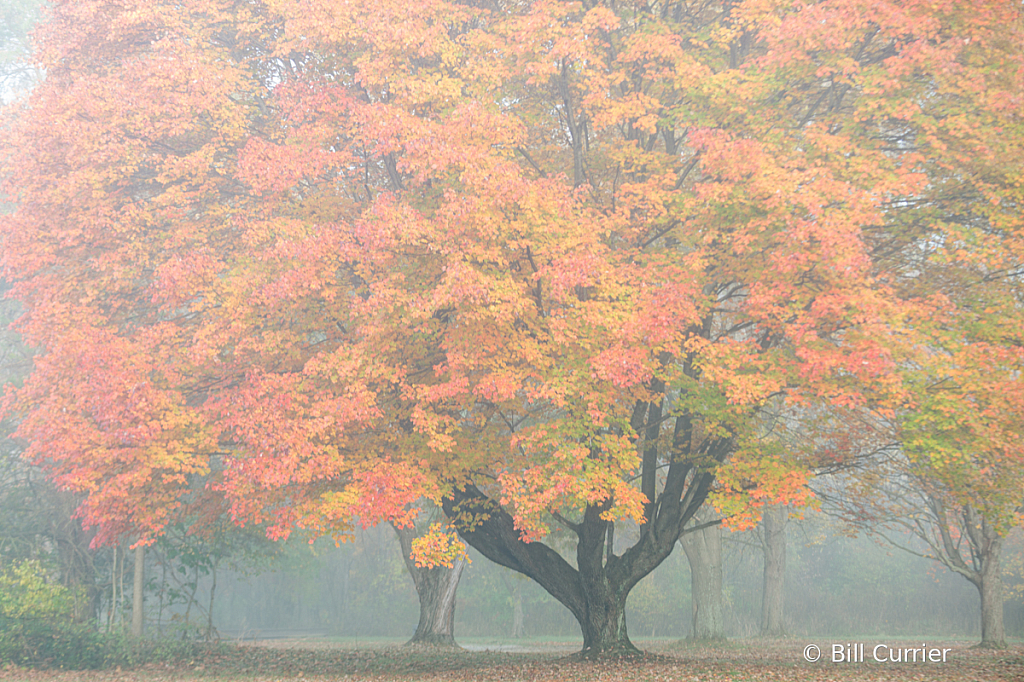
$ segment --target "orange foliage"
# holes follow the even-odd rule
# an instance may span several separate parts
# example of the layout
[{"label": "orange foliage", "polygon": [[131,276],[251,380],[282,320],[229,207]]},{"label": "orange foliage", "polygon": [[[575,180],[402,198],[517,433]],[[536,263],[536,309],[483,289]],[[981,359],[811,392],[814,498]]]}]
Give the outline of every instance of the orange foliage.
[{"label": "orange foliage", "polygon": [[[806,500],[807,465],[792,457],[759,458],[759,412],[774,395],[798,405],[834,405],[889,417],[927,403],[962,440],[983,438],[985,452],[1018,464],[1022,331],[1016,281],[987,286],[984,308],[965,289],[980,273],[1013,273],[1022,257],[1020,8],[1010,3],[831,0],[809,5],[753,0],[694,8],[678,3],[373,1],[61,0],[38,37],[45,80],[4,125],[4,188],[19,207],[2,221],[4,271],[26,309],[18,327],[39,351],[34,375],[7,402],[24,416],[18,434],[61,485],[88,493],[83,513],[104,542],[129,530],[151,538],[194,485],[216,490],[239,522],[267,522],[271,535],[346,533],[355,521],[408,520],[407,504],[422,496],[438,500],[465,481],[486,481],[528,539],[543,538],[551,513],[609,503],[601,518],[644,520],[646,498],[637,486],[642,435],[629,422],[635,403],[665,400],[665,415],[692,417],[698,430],[683,452],[662,446],[661,461],[690,456],[701,470],[719,471],[722,504],[742,515],[764,503]],[[732,442],[734,464],[700,460],[706,438]],[[939,402],[930,388],[947,377],[959,387]]]}]

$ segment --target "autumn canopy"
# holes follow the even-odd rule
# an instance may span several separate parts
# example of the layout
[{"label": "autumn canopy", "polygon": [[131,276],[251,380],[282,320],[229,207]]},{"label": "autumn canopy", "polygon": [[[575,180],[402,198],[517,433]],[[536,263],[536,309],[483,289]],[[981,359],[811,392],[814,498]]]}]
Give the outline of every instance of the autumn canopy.
[{"label": "autumn canopy", "polygon": [[[17,326],[38,352],[34,373],[7,402],[23,416],[18,434],[59,484],[88,493],[82,513],[104,539],[156,536],[185,500],[215,500],[240,522],[266,524],[269,534],[343,534],[357,521],[408,520],[422,497],[440,503],[463,538],[489,558],[531,576],[575,613],[592,651],[630,649],[623,606],[630,588],[663,560],[708,493],[737,526],[749,523],[768,500],[803,501],[809,469],[850,449],[827,449],[824,430],[801,452],[781,446],[802,415],[854,414],[893,426],[914,456],[948,475],[967,496],[1020,464],[1021,367],[1024,337],[1020,292],[1024,50],[1020,3],[895,0],[628,2],[529,0],[58,0],[36,40],[45,80],[4,126],[3,187],[18,209],[2,221],[3,267],[26,311]],[[552,524],[575,532],[579,544],[572,566],[542,543]],[[424,557],[441,560],[458,550],[441,528],[420,546]],[[613,521],[640,524],[636,542],[621,555],[612,551]]]}]

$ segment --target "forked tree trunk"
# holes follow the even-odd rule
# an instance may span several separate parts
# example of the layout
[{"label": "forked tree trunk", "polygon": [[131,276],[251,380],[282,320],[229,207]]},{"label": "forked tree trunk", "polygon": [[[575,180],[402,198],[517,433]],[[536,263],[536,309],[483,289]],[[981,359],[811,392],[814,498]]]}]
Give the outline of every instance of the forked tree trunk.
[{"label": "forked tree trunk", "polygon": [[765,509],[762,520],[764,561],[762,603],[760,633],[762,637],[780,637],[785,635],[784,616],[784,595],[786,552],[786,539],[785,530],[788,520],[788,511],[785,506],[775,505]]},{"label": "forked tree trunk", "polygon": [[629,640],[625,614],[626,600],[631,589],[662,562],[671,553],[683,525],[700,506],[713,480],[713,475],[700,473],[686,479],[691,482],[685,488],[681,479],[691,472],[683,468],[677,473],[670,471],[666,485],[670,492],[664,496],[651,522],[641,526],[640,540],[618,556],[606,546],[609,522],[600,517],[610,506],[607,502],[586,507],[582,522],[570,526],[577,536],[576,568],[542,542],[523,542],[511,516],[472,484],[453,492],[453,497],[442,502],[450,518],[471,516],[475,523],[459,533],[464,540],[491,560],[521,573],[534,580],[573,614],[580,626],[584,642],[580,655],[584,657],[630,656],[642,653]]},{"label": "forked tree trunk", "polygon": [[[474,486],[467,486],[464,491],[455,491],[453,500],[444,500],[445,511],[453,518],[459,513],[471,515],[479,520],[459,534],[470,544],[491,560],[524,574],[534,580],[571,612],[579,624],[583,638],[582,657],[629,656],[642,653],[630,642],[626,625],[625,606],[630,589],[667,557],[679,533],[679,527],[665,527],[658,530],[650,529],[642,540],[620,556],[609,554],[606,562],[605,540],[609,523],[599,518],[609,505],[594,505],[587,508],[582,522],[572,526],[578,537],[575,568],[551,548],[541,542],[523,543],[511,516]],[[671,538],[660,543],[658,536]]]},{"label": "forked tree trunk", "polygon": [[[523,542],[513,518],[496,499],[471,483],[455,489],[441,502],[446,515],[458,525],[461,538],[490,560],[518,572],[535,581],[573,614],[580,626],[584,642],[581,657],[629,656],[641,653],[628,638],[625,614],[626,600],[631,589],[670,555],[685,525],[700,508],[715,478],[707,462],[722,462],[735,447],[731,437],[708,437],[688,413],[676,417],[672,436],[667,448],[656,447],[664,422],[660,401],[649,403],[637,401],[631,420],[633,433],[643,433],[640,489],[648,501],[637,541],[616,555],[610,521],[602,516],[612,508],[612,499],[588,504],[577,522],[560,516],[558,520],[577,536],[575,567],[542,541]],[[652,382],[655,393],[664,388]]]},{"label": "forked tree trunk", "polygon": [[954,539],[950,530],[950,515],[939,496],[931,496],[926,498],[937,523],[941,544],[932,543],[932,548],[941,562],[970,581],[979,591],[981,606],[981,640],[979,647],[1006,649],[1001,571],[1001,555],[1004,539],[980,512],[969,506],[963,507],[956,516],[962,535],[969,542],[970,556],[966,561],[960,552],[960,543]]},{"label": "forked tree trunk", "polygon": [[456,560],[452,568],[441,566],[430,568],[419,567],[411,557],[412,551],[412,542],[416,536],[414,528],[401,528],[393,526],[399,538],[407,567],[414,582],[420,605],[420,613],[417,628],[409,644],[449,647],[456,647],[454,636],[454,622],[457,587],[466,565],[464,558]]},{"label": "forked tree trunk", "polygon": [[607,652],[632,654],[638,652],[629,639],[626,622],[626,599],[633,584],[624,584],[610,576],[604,564],[604,537],[607,532],[603,524],[595,535],[599,536],[596,542],[584,542],[582,538],[577,547],[577,561],[585,608],[581,624],[584,641],[583,652]]},{"label": "forked tree trunk", "polygon": [[[725,639],[722,572],[722,531],[720,525],[710,525],[698,530],[685,533],[679,538],[689,563],[691,576],[692,626],[690,638],[694,640],[720,640]],[[706,516],[698,514],[699,523],[707,523],[711,521],[710,515]]]}]

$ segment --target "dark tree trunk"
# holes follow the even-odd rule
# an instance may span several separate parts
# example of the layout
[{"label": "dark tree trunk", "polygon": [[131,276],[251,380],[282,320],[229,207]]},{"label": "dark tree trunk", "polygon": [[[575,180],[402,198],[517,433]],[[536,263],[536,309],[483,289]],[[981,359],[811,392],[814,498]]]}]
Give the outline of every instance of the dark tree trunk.
[{"label": "dark tree trunk", "polygon": [[[576,568],[543,542],[523,542],[510,514],[473,483],[455,490],[443,502],[444,512],[459,525],[461,537],[490,560],[533,579],[572,613],[580,625],[584,642],[581,656],[632,655],[639,653],[628,637],[624,608],[629,591],[671,553],[684,525],[702,504],[715,476],[706,466],[698,469],[693,462],[699,457],[703,462],[722,461],[732,449],[731,439],[695,438],[689,417],[677,417],[671,447],[661,457],[665,478],[660,494],[655,495],[654,472],[659,463],[652,444],[657,437],[657,429],[644,429],[650,404],[638,403],[633,416],[634,433],[647,433],[640,486],[651,498],[647,520],[641,527],[638,541],[618,556],[608,542],[615,537],[609,530],[610,522],[600,516],[612,506],[609,500],[587,506],[578,522],[559,517],[576,535]],[[659,421],[661,404],[651,412]]]},{"label": "dark tree trunk", "polygon": [[411,557],[413,540],[416,536],[414,528],[394,528],[399,538],[407,567],[413,579],[420,603],[420,615],[416,631],[408,644],[455,647],[454,630],[454,622],[457,587],[466,565],[465,559],[456,560],[452,568],[441,566],[430,568],[419,567]]},{"label": "dark tree trunk", "polygon": [[786,539],[785,530],[788,520],[788,511],[785,506],[776,505],[765,508],[762,520],[762,540],[764,556],[762,601],[760,634],[764,637],[781,637],[785,635],[784,616],[784,593],[786,554]]},{"label": "dark tree trunk", "polygon": [[206,638],[208,641],[213,639],[215,631],[213,623],[214,603],[217,585],[217,563],[216,560],[211,563],[211,584],[207,615],[207,621]]},{"label": "dark tree trunk", "polygon": [[722,532],[720,524],[706,525],[714,521],[710,515],[698,515],[699,525],[704,526],[698,530],[684,532],[680,539],[689,563],[691,575],[692,627],[690,637],[694,640],[725,640],[725,632],[722,581]]}]

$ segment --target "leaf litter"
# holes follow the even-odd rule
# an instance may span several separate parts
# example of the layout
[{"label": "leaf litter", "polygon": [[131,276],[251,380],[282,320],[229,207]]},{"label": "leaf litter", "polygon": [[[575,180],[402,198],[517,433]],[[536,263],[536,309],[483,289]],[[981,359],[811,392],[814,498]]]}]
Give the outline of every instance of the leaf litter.
[{"label": "leaf litter", "polygon": [[652,644],[646,657],[589,661],[558,653],[469,652],[459,649],[440,650],[418,647],[394,647],[377,649],[305,648],[224,645],[212,647],[195,659],[174,665],[152,664],[140,668],[93,671],[35,670],[9,666],[0,670],[0,680],[34,682],[209,682],[247,680],[254,682],[292,681],[296,682],[357,681],[375,682],[434,681],[527,682],[852,682],[926,681],[931,682],[1024,682],[1024,645],[1016,644],[1005,650],[976,649],[963,642],[928,645],[952,648],[947,663],[882,664],[869,661],[862,663],[830,663],[826,644],[824,660],[812,664],[803,660],[803,641],[731,641],[712,645],[672,642]]}]

